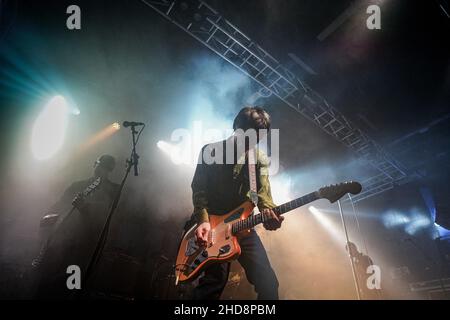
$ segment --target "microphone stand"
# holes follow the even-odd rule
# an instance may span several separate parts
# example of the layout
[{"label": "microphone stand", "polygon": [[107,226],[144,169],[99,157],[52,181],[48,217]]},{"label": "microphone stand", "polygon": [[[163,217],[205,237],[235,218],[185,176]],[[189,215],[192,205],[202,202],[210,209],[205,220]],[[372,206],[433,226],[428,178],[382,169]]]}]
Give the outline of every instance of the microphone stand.
[{"label": "microphone stand", "polygon": [[338,206],[343,227],[345,235],[347,245],[348,253],[351,263],[353,277],[355,288],[357,295],[357,300],[361,300],[360,286],[358,281],[358,277],[354,261],[354,257],[351,251],[350,247],[350,243],[347,229],[340,200],[338,200]]},{"label": "microphone stand", "polygon": [[145,127],[145,124],[144,126],[139,133],[135,130],[135,125],[131,125],[130,127],[132,135],[132,150],[131,155],[129,160],[127,160],[127,165],[133,165],[134,169],[134,175],[138,177],[138,162],[139,156],[136,152],[136,146],[138,137],[139,139],[140,132],[142,132]]},{"label": "microphone stand", "polygon": [[[132,149],[131,153],[130,158],[126,160],[126,169],[125,174],[118,189],[113,202],[111,206],[106,220],[99,238],[96,245],[95,249],[91,257],[87,267],[84,279],[85,285],[89,288],[90,281],[94,270],[103,252],[106,242],[112,217],[118,205],[123,188],[130,172],[132,167],[134,168],[134,175],[138,177],[138,162],[139,156],[136,151],[136,145],[139,139],[140,135],[146,126],[144,124],[142,128],[139,132],[135,128],[136,125],[130,125],[131,129],[132,137]],[[77,292],[81,293],[82,289]]]}]

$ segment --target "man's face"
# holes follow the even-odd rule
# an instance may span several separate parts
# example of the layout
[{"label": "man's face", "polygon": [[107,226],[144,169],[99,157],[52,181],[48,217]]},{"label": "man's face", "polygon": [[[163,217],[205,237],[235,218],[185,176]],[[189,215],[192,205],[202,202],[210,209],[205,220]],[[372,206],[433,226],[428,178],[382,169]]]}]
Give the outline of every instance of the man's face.
[{"label": "man's face", "polygon": [[238,150],[248,150],[255,147],[255,145],[259,143],[262,139],[267,136],[267,131],[268,130],[264,129],[259,130],[251,129],[244,131],[240,129],[239,129],[235,131],[234,135],[235,143],[237,144],[238,152],[240,151]]},{"label": "man's face", "polygon": [[[255,112],[253,112],[251,116],[253,120],[254,123],[257,124],[257,127],[264,127],[264,122],[261,115],[259,113]],[[257,143],[259,142],[267,136],[268,129],[264,129],[262,130],[256,130],[257,136]]]},{"label": "man's face", "polygon": [[[245,127],[236,130],[234,134],[238,141],[242,142],[243,144],[245,140],[245,150],[252,148],[268,135],[268,129],[257,129]],[[250,115],[251,119],[247,125],[262,128],[265,124],[262,116],[257,112],[252,112]]]}]

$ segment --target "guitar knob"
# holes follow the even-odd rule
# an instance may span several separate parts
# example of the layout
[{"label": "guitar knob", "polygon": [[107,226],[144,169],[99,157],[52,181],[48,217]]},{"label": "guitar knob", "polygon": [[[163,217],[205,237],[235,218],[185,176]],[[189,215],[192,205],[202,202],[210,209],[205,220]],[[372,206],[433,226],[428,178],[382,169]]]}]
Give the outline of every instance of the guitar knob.
[{"label": "guitar knob", "polygon": [[208,257],[208,253],[205,249],[202,253],[202,256],[206,258]]}]

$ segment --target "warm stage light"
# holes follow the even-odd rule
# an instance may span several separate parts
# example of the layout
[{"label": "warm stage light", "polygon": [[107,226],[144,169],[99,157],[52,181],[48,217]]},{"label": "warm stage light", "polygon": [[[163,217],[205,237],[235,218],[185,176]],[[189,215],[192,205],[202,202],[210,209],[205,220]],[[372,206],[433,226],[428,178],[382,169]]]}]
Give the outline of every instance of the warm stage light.
[{"label": "warm stage light", "polygon": [[98,132],[96,133],[91,137],[84,143],[79,147],[79,151],[82,151],[87,149],[99,142],[102,141],[111,136],[118,131],[121,127],[119,123],[115,122],[107,126]]},{"label": "warm stage light", "polygon": [[67,103],[64,97],[60,96],[56,96],[51,99],[37,118],[32,130],[31,145],[32,152],[34,157],[39,160],[45,160],[50,158],[57,153],[64,141],[64,138],[67,125],[68,107]]}]

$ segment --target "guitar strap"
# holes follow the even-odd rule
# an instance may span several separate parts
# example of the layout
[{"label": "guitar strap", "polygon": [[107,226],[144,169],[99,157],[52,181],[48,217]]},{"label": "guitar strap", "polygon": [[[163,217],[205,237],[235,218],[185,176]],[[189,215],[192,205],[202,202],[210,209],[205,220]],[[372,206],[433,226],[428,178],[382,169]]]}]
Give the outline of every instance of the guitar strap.
[{"label": "guitar strap", "polygon": [[253,148],[248,151],[248,163],[249,175],[250,195],[250,199],[253,203],[256,207],[258,203],[257,185],[256,170],[256,152],[254,148]]}]

